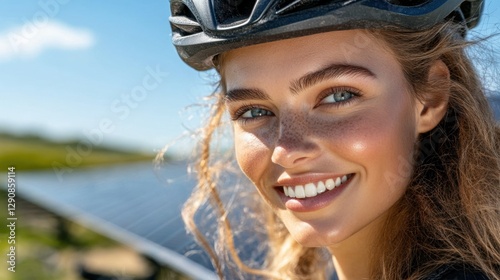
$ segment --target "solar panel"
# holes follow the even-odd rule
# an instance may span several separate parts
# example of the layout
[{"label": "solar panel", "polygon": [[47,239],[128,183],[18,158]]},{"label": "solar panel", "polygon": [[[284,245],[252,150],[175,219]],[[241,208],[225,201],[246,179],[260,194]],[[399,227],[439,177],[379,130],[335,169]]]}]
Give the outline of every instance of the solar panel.
[{"label": "solar panel", "polygon": [[196,245],[192,237],[186,233],[180,214],[181,207],[188,197],[195,182],[187,176],[185,164],[173,164],[161,171],[163,176],[174,181],[169,184],[159,181],[151,163],[146,164],[126,165],[76,171],[63,177],[61,182],[54,172],[24,172],[22,176],[18,176],[18,195],[63,217],[81,224],[93,230],[125,244],[150,257],[162,265],[169,266],[195,279],[217,279],[208,257],[204,256],[203,250]]}]

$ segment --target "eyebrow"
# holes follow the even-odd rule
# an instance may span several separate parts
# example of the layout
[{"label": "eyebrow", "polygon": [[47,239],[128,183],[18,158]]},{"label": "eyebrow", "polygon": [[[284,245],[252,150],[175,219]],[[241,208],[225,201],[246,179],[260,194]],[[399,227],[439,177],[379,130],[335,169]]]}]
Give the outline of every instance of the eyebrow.
[{"label": "eyebrow", "polygon": [[341,64],[332,64],[328,66],[316,71],[308,73],[302,77],[296,80],[292,81],[289,88],[291,92],[296,94],[305,89],[323,81],[330,79],[336,79],[342,76],[361,76],[373,78],[375,77],[375,74],[366,68],[360,66]]},{"label": "eyebrow", "polygon": [[[361,76],[375,78],[375,74],[366,68],[360,66],[341,64],[332,64],[316,71],[308,73],[290,83],[289,89],[292,93],[296,94],[305,89],[326,80],[339,78],[343,76]],[[236,88],[226,92],[225,97],[226,102],[249,100],[271,100],[270,96],[262,90],[254,88]]]},{"label": "eyebrow", "polygon": [[252,88],[244,89],[236,88],[238,89],[233,89],[226,92],[225,97],[225,101],[228,102],[240,101],[249,100],[269,100],[271,99],[269,95],[262,91],[263,90]]}]

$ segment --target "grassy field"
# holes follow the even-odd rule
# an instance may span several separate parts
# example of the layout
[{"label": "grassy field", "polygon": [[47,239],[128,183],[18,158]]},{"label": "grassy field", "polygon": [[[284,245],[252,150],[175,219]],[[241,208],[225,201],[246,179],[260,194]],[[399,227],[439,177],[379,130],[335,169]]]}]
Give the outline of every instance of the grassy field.
[{"label": "grassy field", "polygon": [[153,153],[148,154],[132,151],[119,150],[113,148],[93,145],[88,141],[81,141],[77,140],[64,142],[58,142],[50,141],[46,139],[31,135],[17,136],[4,133],[0,133],[0,166],[3,170],[8,166],[14,166],[18,170],[52,169],[55,168],[76,168],[100,165],[152,160],[154,157]]}]

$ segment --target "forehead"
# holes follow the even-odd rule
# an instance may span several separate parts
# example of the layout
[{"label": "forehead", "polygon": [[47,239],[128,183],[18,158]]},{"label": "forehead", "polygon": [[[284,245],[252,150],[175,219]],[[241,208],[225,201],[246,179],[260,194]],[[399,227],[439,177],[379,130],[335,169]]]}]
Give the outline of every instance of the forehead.
[{"label": "forehead", "polygon": [[277,76],[292,79],[334,63],[339,64],[363,66],[375,72],[386,72],[392,68],[400,68],[394,56],[390,53],[389,49],[382,41],[377,39],[371,34],[364,30],[349,30],[345,31],[335,31],[250,46],[229,51],[223,55],[221,74],[225,77],[227,88],[234,87],[255,86],[254,81],[276,81]]}]

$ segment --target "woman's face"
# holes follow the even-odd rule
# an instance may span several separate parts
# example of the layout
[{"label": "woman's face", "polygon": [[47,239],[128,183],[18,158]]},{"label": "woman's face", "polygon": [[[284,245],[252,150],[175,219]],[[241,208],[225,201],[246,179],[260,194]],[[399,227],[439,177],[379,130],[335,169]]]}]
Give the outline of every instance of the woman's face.
[{"label": "woman's face", "polygon": [[224,54],[223,73],[226,83],[226,105],[233,121],[236,157],[241,169],[257,188],[260,194],[283,221],[294,238],[305,246],[324,246],[338,244],[354,236],[371,231],[380,224],[388,210],[404,193],[412,170],[411,159],[417,134],[416,123],[418,109],[408,90],[401,68],[391,53],[375,38],[360,30],[352,30],[326,33],[257,45],[234,50]]}]

